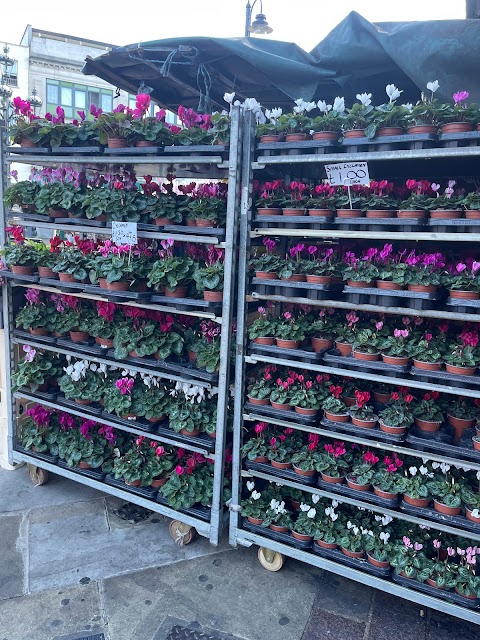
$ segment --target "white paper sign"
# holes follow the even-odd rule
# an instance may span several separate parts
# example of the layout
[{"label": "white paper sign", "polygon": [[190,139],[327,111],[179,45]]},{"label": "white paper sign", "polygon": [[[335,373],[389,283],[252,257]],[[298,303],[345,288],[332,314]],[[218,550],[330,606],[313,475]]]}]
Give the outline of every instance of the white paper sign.
[{"label": "white paper sign", "polygon": [[361,185],[370,185],[370,180],[368,166],[368,162],[347,162],[345,163],[327,164],[325,167],[328,182],[333,186],[337,186],[342,185],[346,186]]},{"label": "white paper sign", "polygon": [[128,245],[132,246],[137,244],[138,240],[137,235],[137,223],[133,222],[120,222],[112,221],[112,242],[118,245]]}]

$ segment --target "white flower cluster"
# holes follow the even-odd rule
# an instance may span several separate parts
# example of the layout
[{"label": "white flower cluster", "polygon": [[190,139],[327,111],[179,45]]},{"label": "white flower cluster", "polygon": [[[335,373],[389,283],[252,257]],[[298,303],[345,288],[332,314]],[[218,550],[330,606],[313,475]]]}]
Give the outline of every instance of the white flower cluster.
[{"label": "white flower cluster", "polygon": [[414,466],[409,467],[408,471],[413,478],[417,473],[418,472],[422,475],[426,477],[430,478],[434,477],[434,474],[428,472],[428,468],[424,465],[422,465],[418,468]]},{"label": "white flower cluster", "polygon": [[325,510],[325,514],[334,522],[338,519],[338,515],[335,511],[333,507],[334,506],[330,507],[327,507]]},{"label": "white flower cluster", "polygon": [[[274,513],[278,515],[287,513],[287,511],[285,508],[285,503],[284,501],[280,502],[274,499],[272,499],[270,503],[270,509],[275,512]],[[252,496],[253,498],[253,493]]]},{"label": "white flower cluster", "polygon": [[141,378],[145,386],[149,387],[147,388],[155,387],[159,388],[160,387],[162,382],[161,378],[159,378],[153,375],[144,373],[140,373]]},{"label": "white flower cluster", "polygon": [[205,387],[184,382],[177,381],[175,388],[170,391],[170,395],[176,397],[184,394],[186,401],[192,404],[198,403],[199,404],[205,400],[205,398],[209,399],[215,395],[210,389],[207,393]]},{"label": "white flower cluster", "polygon": [[315,508],[303,503],[300,504],[300,509],[301,511],[306,513],[307,517],[311,519],[315,518],[316,514],[317,513]]},{"label": "white flower cluster", "polygon": [[375,521],[380,523],[383,525],[381,526],[386,526],[392,522],[393,518],[390,516],[385,516],[375,515]]},{"label": "white flower cluster", "polygon": [[[107,368],[105,364],[97,364],[88,360],[77,360],[74,364],[69,364],[64,370],[67,375],[75,382],[79,381],[82,378],[84,378],[88,370],[102,374],[106,375]],[[67,361],[70,363],[71,361],[71,357],[67,355]]]}]

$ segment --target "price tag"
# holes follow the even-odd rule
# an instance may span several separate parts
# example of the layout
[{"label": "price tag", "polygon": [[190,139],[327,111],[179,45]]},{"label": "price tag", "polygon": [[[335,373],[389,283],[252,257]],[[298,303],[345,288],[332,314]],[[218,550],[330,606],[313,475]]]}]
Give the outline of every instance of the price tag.
[{"label": "price tag", "polygon": [[327,164],[325,167],[328,182],[333,186],[337,186],[341,185],[345,186],[362,185],[370,185],[370,180],[368,166],[368,162],[347,162],[345,163]]},{"label": "price tag", "polygon": [[136,245],[138,241],[137,234],[137,223],[133,222],[120,222],[112,221],[112,242],[118,245],[127,245],[131,246]]}]

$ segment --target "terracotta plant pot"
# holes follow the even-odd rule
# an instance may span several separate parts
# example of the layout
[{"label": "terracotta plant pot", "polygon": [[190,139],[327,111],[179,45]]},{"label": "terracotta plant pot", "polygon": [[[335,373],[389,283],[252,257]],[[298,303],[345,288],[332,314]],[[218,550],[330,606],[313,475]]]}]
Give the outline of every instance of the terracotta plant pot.
[{"label": "terracotta plant pot", "polygon": [[98,278],[98,281],[100,288],[105,289],[105,290],[108,289],[108,285],[107,280],[106,278]]},{"label": "terracotta plant pot", "polygon": [[66,218],[67,216],[67,212],[65,209],[61,209],[53,208],[55,209],[50,209],[48,212],[49,217],[54,218]]},{"label": "terracotta plant pot", "polygon": [[271,346],[275,345],[275,338],[273,337],[258,337],[253,340],[253,342],[257,344]]},{"label": "terracotta plant pot", "polygon": [[306,211],[303,207],[302,209],[296,208],[283,208],[282,211],[282,215],[285,216],[295,217],[298,216],[304,216],[306,212]]},{"label": "terracotta plant pot", "polygon": [[475,600],[477,599],[475,595],[466,595],[460,592],[460,591],[456,586],[455,588],[455,592],[462,597],[467,599],[470,600]]},{"label": "terracotta plant pot", "polygon": [[78,468],[83,469],[91,469],[91,466],[87,463],[84,461],[80,461],[78,464]]},{"label": "terracotta plant pot", "polygon": [[144,140],[140,140],[138,141],[137,141],[135,146],[138,148],[144,148],[154,146],[154,142],[152,141]]},{"label": "terracotta plant pot", "polygon": [[185,285],[181,287],[177,287],[173,290],[168,290],[170,289],[166,288],[164,294],[166,297],[175,298],[185,298],[187,297],[188,289]]},{"label": "terracotta plant pot", "polygon": [[308,215],[312,217],[332,217],[333,213],[331,210],[327,209],[308,209]]},{"label": "terracotta plant pot", "polygon": [[38,336],[46,336],[50,334],[50,332],[44,327],[39,327],[37,328],[30,328],[29,330],[30,334]]},{"label": "terracotta plant pot", "polygon": [[254,462],[259,463],[268,464],[268,458],[265,456],[259,456],[254,459]]},{"label": "terracotta plant pot", "polygon": [[270,402],[268,398],[263,399],[248,397],[249,402],[253,405],[260,406],[266,406],[270,404]]},{"label": "terracotta plant pot", "polygon": [[480,523],[480,516],[478,517],[474,517],[472,514],[472,510],[467,507],[465,507],[465,514],[467,519],[471,521],[476,523]]},{"label": "terracotta plant pot", "polygon": [[288,527],[271,524],[269,528],[273,531],[280,533],[284,533],[288,532]]},{"label": "terracotta plant pot", "polygon": [[374,391],[373,394],[374,401],[381,404],[386,404],[390,401],[391,397],[391,394],[387,393],[378,392]]},{"label": "terracotta plant pot", "polygon": [[313,350],[317,353],[332,348],[333,344],[333,341],[331,340],[320,338],[312,337],[311,339],[311,343]]},{"label": "terracotta plant pot", "polygon": [[96,343],[103,347],[104,348],[113,348],[114,346],[113,339],[109,339],[98,337],[95,338]]},{"label": "terracotta plant pot", "polygon": [[222,302],[223,300],[223,291],[204,291],[203,294],[204,300],[210,302]]},{"label": "terracotta plant pot", "polygon": [[314,416],[318,413],[318,409],[308,408],[304,408],[296,406],[294,408],[295,412],[301,415],[310,416]]},{"label": "terracotta plant pot", "polygon": [[59,273],[59,278],[61,282],[66,282],[73,283],[77,282],[77,281],[72,274],[64,273]]},{"label": "terracotta plant pot", "polygon": [[306,140],[308,134],[304,133],[289,133],[288,135],[287,133],[285,138],[286,142],[294,142]]},{"label": "terracotta plant pot", "polygon": [[338,351],[339,351],[341,356],[348,356],[352,354],[352,346],[350,343],[335,341],[335,346]]},{"label": "terracotta plant pot", "polygon": [[432,363],[434,362],[426,362],[415,359],[413,361],[415,368],[425,370],[436,371],[441,370],[442,366],[441,362]]},{"label": "terracotta plant pot", "polygon": [[140,359],[138,358],[142,358],[145,356],[141,356],[134,350],[132,350],[128,352],[129,357],[135,358]]},{"label": "terracotta plant pot", "polygon": [[455,290],[449,290],[449,294],[451,298],[457,299],[470,300],[475,300],[480,299],[480,293],[475,291]]},{"label": "terracotta plant pot", "polygon": [[374,493],[379,497],[387,499],[395,499],[398,495],[399,494],[395,493],[386,492],[377,487],[374,487]]},{"label": "terracotta plant pot", "polygon": [[203,219],[199,218],[195,220],[197,228],[198,227],[209,228],[215,228],[217,224],[213,221],[208,219]]},{"label": "terracotta plant pot", "polygon": [[296,474],[307,477],[311,477],[315,475],[317,471],[313,470],[302,470],[297,467],[294,465],[293,464],[293,468]]},{"label": "terracotta plant pot", "polygon": [[189,351],[188,354],[188,358],[190,363],[191,361],[193,363],[197,361],[197,353],[193,351]]},{"label": "terracotta plant pot", "polygon": [[338,140],[340,136],[340,132],[330,131],[322,131],[320,132],[316,132],[312,134],[312,139],[315,140],[331,140],[336,141]]},{"label": "terracotta plant pot", "polygon": [[341,549],[342,553],[348,557],[353,558],[359,559],[364,557],[365,553],[364,551],[356,552],[354,552],[350,551],[343,547],[341,547]]},{"label": "terracotta plant pot", "polygon": [[34,266],[24,265],[11,265],[11,269],[12,273],[20,275],[33,275],[34,270]]},{"label": "terracotta plant pot", "polygon": [[382,359],[384,363],[392,365],[403,366],[408,365],[410,361],[410,357],[409,356],[401,357],[390,356],[385,354],[382,354]]},{"label": "terracotta plant pot", "polygon": [[293,537],[301,541],[308,542],[312,540],[313,538],[313,536],[309,536],[304,534],[297,533],[296,531],[292,530],[292,532],[291,532]]},{"label": "terracotta plant pot", "polygon": [[88,406],[92,404],[92,402],[91,400],[77,399],[77,398],[74,400],[76,404],[83,406]]},{"label": "terracotta plant pot", "polygon": [[270,463],[272,467],[282,470],[290,469],[292,465],[290,462],[283,463],[275,461],[276,460],[271,460]]},{"label": "terracotta plant pot", "polygon": [[157,478],[152,480],[151,487],[154,488],[159,488],[165,484],[167,482],[168,478],[164,478]]},{"label": "terracotta plant pot", "polygon": [[124,481],[127,486],[138,487],[141,485],[141,481],[140,479],[135,481],[129,482],[125,480]]},{"label": "terracotta plant pot", "polygon": [[165,415],[160,415],[162,416],[148,418],[147,420],[151,423],[154,424],[158,423],[164,420],[165,419]]},{"label": "terracotta plant pot", "polygon": [[278,142],[279,140],[279,135],[277,134],[267,134],[269,135],[264,135],[260,136],[260,142],[263,143],[271,143]]},{"label": "terracotta plant pot", "polygon": [[130,287],[130,283],[131,282],[119,280],[121,281],[117,281],[109,283],[107,281],[107,289],[113,291],[128,291]]},{"label": "terracotta plant pot", "polygon": [[391,281],[383,280],[377,280],[376,283],[376,287],[380,289],[393,290],[402,290],[403,286],[398,284]]},{"label": "terracotta plant pot", "polygon": [[455,133],[473,131],[473,125],[467,122],[452,122],[442,125],[441,128],[442,133]]},{"label": "terracotta plant pot", "polygon": [[283,339],[276,338],[276,343],[279,348],[288,349],[298,349],[300,342],[295,340],[291,340]]},{"label": "terracotta plant pot", "polygon": [[430,503],[430,498],[413,498],[407,495],[408,494],[403,494],[403,499],[406,503],[416,507],[427,507]]},{"label": "terracotta plant pot", "polygon": [[20,143],[20,146],[26,148],[36,148],[38,147],[37,143],[36,143],[29,139],[25,138],[26,139],[22,139]]},{"label": "terracotta plant pot", "polygon": [[457,219],[462,218],[462,211],[458,210],[430,210],[430,219]]},{"label": "terracotta plant pot", "polygon": [[467,210],[464,212],[466,220],[467,219],[480,219],[480,210]]},{"label": "terracotta plant pot", "polygon": [[367,559],[369,563],[376,567],[381,568],[388,568],[390,565],[389,561],[379,561],[375,559],[375,558],[368,553],[367,554]]},{"label": "terracotta plant pot", "polygon": [[380,358],[380,353],[378,352],[374,353],[370,353],[354,350],[353,353],[354,358],[359,360],[368,361],[378,361]]},{"label": "terracotta plant pot", "polygon": [[319,547],[327,549],[331,549],[331,550],[339,548],[337,543],[328,543],[322,540],[316,540],[315,542]]},{"label": "terracotta plant pot", "polygon": [[298,512],[299,510],[300,512],[300,507],[301,503],[292,499],[290,499],[290,502],[293,510]]},{"label": "terracotta plant pot", "polygon": [[393,136],[403,135],[405,132],[403,128],[401,127],[388,126],[386,127],[381,127],[377,130],[376,135],[376,137],[380,137]]},{"label": "terracotta plant pot", "polygon": [[394,218],[396,212],[393,210],[367,210],[366,215],[367,218],[373,219],[377,219]]},{"label": "terracotta plant pot", "polygon": [[171,224],[170,220],[166,217],[160,217],[155,219],[155,225],[158,226],[165,226]]},{"label": "terracotta plant pot", "polygon": [[335,477],[321,472],[321,476],[322,480],[328,483],[335,484],[341,484],[345,481],[345,476]]},{"label": "terracotta plant pot", "polygon": [[372,286],[372,282],[362,281],[347,280],[347,285],[352,287],[361,288],[369,288]]},{"label": "terracotta plant pot", "polygon": [[456,375],[462,375],[471,376],[475,375],[477,367],[473,366],[472,367],[452,365],[445,362],[445,367],[447,372]]},{"label": "terracotta plant pot", "polygon": [[442,503],[435,499],[434,500],[434,509],[438,512],[446,515],[455,516],[460,514],[462,509],[460,508],[462,507],[450,507]]},{"label": "terracotta plant pot", "polygon": [[433,433],[437,432],[440,429],[442,422],[435,421],[431,421],[423,420],[415,417],[415,424],[421,431]]},{"label": "terracotta plant pot", "polygon": [[249,523],[256,525],[260,525],[263,523],[263,519],[259,519],[248,516],[247,519]]},{"label": "terracotta plant pot", "polygon": [[459,441],[463,434],[466,429],[472,428],[475,422],[475,419],[466,419],[458,418],[447,414],[447,420],[449,425],[455,429],[455,441]]},{"label": "terracotta plant pot", "polygon": [[307,274],[306,277],[306,281],[310,283],[326,285],[328,285],[332,283],[332,276],[323,276],[319,275]]},{"label": "terracotta plant pot", "polygon": [[407,428],[406,426],[393,426],[387,425],[380,421],[380,429],[382,432],[394,435],[402,435],[406,432]]},{"label": "terracotta plant pot", "polygon": [[357,426],[368,429],[372,429],[376,427],[377,423],[377,419],[369,420],[362,420],[357,418],[353,416],[351,416],[351,420],[354,425]]},{"label": "terracotta plant pot", "polygon": [[437,285],[418,285],[408,284],[407,288],[409,289],[407,290],[414,292],[418,292],[435,293],[437,289]]},{"label": "terracotta plant pot", "polygon": [[337,209],[337,217],[342,218],[356,218],[363,217],[363,211],[360,209]]},{"label": "terracotta plant pot", "polygon": [[187,218],[186,222],[186,226],[191,227],[195,227],[197,226],[195,221],[196,220]]},{"label": "terracotta plant pot", "polygon": [[347,407],[351,407],[355,405],[356,403],[356,399],[355,397],[341,396],[341,397],[343,401]]},{"label": "terracotta plant pot", "polygon": [[351,476],[347,475],[346,477],[347,485],[352,489],[365,492],[369,490],[371,486],[370,484],[363,485],[356,482],[355,479]]},{"label": "terracotta plant pot", "polygon": [[88,340],[89,336],[88,332],[82,331],[71,331],[69,332],[70,336],[70,339],[74,342],[78,343],[79,342],[85,342]]},{"label": "terracotta plant pot", "polygon": [[350,418],[349,414],[336,414],[326,411],[324,411],[325,418],[328,420],[335,422],[349,422]]},{"label": "terracotta plant pot", "polygon": [[112,137],[107,139],[107,144],[108,148],[125,148],[129,146],[128,143],[127,139],[119,137]]},{"label": "terracotta plant pot", "polygon": [[278,410],[288,411],[292,410],[292,406],[291,405],[287,403],[288,404],[277,403],[270,401],[271,406],[275,409]]},{"label": "terracotta plant pot", "polygon": [[350,129],[352,130],[347,130],[343,132],[344,139],[345,138],[361,138],[366,137],[365,134],[365,130],[363,129]]},{"label": "terracotta plant pot", "polygon": [[422,210],[398,210],[396,216],[397,218],[402,219],[422,219],[426,217],[426,211]]},{"label": "terracotta plant pot", "polygon": [[480,441],[473,439],[473,446],[474,450],[479,451],[480,451]]},{"label": "terracotta plant pot", "polygon": [[42,278],[52,278],[56,279],[58,278],[58,274],[54,272],[53,271],[51,267],[38,266],[37,268],[39,277]]},{"label": "terracotta plant pot", "polygon": [[426,133],[435,134],[438,128],[434,125],[428,125],[424,124],[422,125],[414,125],[410,127],[407,128],[407,133],[412,135],[419,134],[424,134]]},{"label": "terracotta plant pot", "polygon": [[255,277],[260,279],[273,280],[277,280],[278,278],[278,274],[274,272],[256,271],[255,273]]},{"label": "terracotta plant pot", "polygon": [[266,215],[266,216],[281,215],[282,213],[282,209],[280,208],[257,208],[257,215],[261,215],[259,216]]},{"label": "terracotta plant pot", "polygon": [[305,276],[302,274],[293,274],[288,278],[282,278],[282,281],[301,282],[304,282],[305,280]]},{"label": "terracotta plant pot", "polygon": [[185,429],[182,429],[180,432],[181,434],[186,436],[195,437],[199,435],[200,433],[200,429],[194,429],[193,431],[189,431]]}]

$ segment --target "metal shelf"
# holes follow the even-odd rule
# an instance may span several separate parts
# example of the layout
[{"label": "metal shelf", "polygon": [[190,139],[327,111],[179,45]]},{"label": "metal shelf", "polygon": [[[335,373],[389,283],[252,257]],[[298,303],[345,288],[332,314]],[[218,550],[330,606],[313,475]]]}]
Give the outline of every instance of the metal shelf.
[{"label": "metal shelf", "polygon": [[293,488],[301,489],[303,491],[343,503],[369,510],[384,515],[388,515],[392,517],[419,525],[425,525],[441,531],[473,540],[480,541],[480,533],[476,534],[464,529],[442,524],[435,521],[422,518],[381,506],[378,506],[372,503],[358,499],[354,499],[334,492],[329,492],[312,486],[304,485],[276,476],[253,470],[242,471],[242,478],[254,477]]},{"label": "metal shelf", "polygon": [[458,242],[476,242],[480,241],[480,233],[447,233],[425,232],[406,232],[378,231],[353,231],[333,230],[297,229],[275,228],[254,228],[250,233],[250,237],[255,238],[264,236],[287,237],[322,238],[356,239],[381,240],[387,239],[390,240],[439,241]]},{"label": "metal shelf", "polygon": [[480,470],[480,462],[478,463],[461,458],[456,458],[435,454],[435,453],[411,448],[406,445],[398,445],[362,437],[338,431],[333,431],[326,428],[308,426],[299,424],[294,422],[251,413],[247,413],[243,415],[244,420],[253,421],[261,421],[287,428],[291,428],[309,433],[314,433],[323,436],[360,444],[373,449],[380,449],[395,452],[399,454],[406,455],[439,462],[445,462],[449,464],[463,468],[468,468],[474,470]]},{"label": "metal shelf", "polygon": [[265,363],[304,369],[324,373],[328,373],[345,377],[357,378],[379,382],[383,382],[387,384],[408,386],[429,391],[433,390],[446,393],[476,398],[480,397],[480,387],[477,391],[460,387],[452,387],[444,385],[420,382],[415,379],[405,378],[397,378],[368,373],[356,371],[352,369],[328,367],[329,366],[318,365],[290,360],[258,355],[245,356],[245,362],[252,364]]},{"label": "metal shelf", "polygon": [[50,472],[88,486],[108,494],[113,495],[121,499],[135,504],[170,518],[181,521],[195,528],[199,534],[205,537],[209,537],[211,527],[210,523],[179,512],[169,507],[163,505],[153,500],[149,500],[133,493],[107,484],[101,481],[93,479],[70,470],[25,454],[14,450],[12,457],[14,462],[24,462],[45,469]]},{"label": "metal shelf", "polygon": [[393,595],[432,609],[437,610],[476,624],[480,624],[480,612],[462,607],[451,603],[445,600],[433,597],[415,590],[406,588],[392,581],[374,576],[322,557],[273,540],[269,538],[252,533],[242,529],[238,529],[235,538],[235,542],[243,546],[249,547],[253,544],[272,550],[287,556],[355,581]]}]

